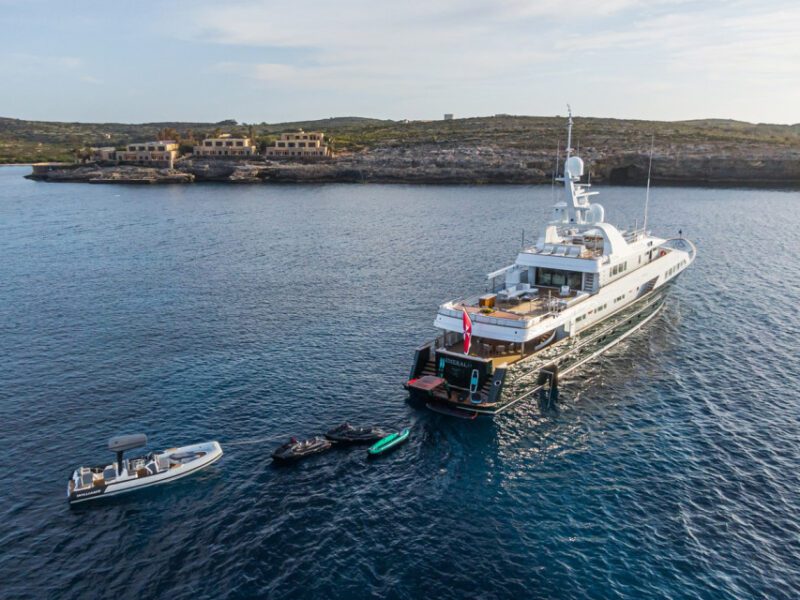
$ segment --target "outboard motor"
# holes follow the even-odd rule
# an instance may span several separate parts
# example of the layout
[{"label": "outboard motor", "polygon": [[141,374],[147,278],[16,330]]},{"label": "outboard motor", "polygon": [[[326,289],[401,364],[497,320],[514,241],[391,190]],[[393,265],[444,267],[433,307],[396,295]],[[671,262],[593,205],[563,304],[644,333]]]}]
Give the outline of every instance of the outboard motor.
[{"label": "outboard motor", "polygon": [[122,463],[124,451],[145,446],[147,443],[147,436],[144,434],[131,434],[127,435],[116,436],[109,439],[108,444],[109,451],[116,452],[117,458],[118,475],[122,473]]},{"label": "outboard motor", "polygon": [[539,391],[539,397],[541,406],[548,409],[552,408],[553,403],[558,400],[558,366],[554,364],[542,369],[539,373],[536,384],[543,387]]}]

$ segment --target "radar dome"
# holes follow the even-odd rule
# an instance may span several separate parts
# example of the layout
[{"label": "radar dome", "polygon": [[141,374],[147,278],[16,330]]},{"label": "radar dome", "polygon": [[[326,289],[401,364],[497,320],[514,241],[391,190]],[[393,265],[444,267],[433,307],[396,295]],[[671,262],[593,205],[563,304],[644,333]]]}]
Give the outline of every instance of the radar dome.
[{"label": "radar dome", "polygon": [[566,170],[571,176],[576,177],[582,177],[584,174],[584,164],[581,158],[576,156],[573,156],[566,160]]},{"label": "radar dome", "polygon": [[588,222],[593,223],[600,223],[604,222],[604,207],[601,205],[596,203],[592,203],[589,208],[589,213]]}]

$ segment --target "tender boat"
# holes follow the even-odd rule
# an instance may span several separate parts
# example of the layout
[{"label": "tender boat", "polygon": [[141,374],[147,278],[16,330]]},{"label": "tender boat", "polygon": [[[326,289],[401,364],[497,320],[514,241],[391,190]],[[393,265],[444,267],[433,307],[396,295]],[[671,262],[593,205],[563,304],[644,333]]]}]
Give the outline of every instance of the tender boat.
[{"label": "tender boat", "polygon": [[395,448],[407,440],[410,434],[409,429],[403,429],[402,431],[392,433],[380,440],[368,449],[368,457],[374,457],[383,454]]},{"label": "tender boat", "polygon": [[584,181],[584,164],[580,157],[571,155],[572,117],[570,112],[563,176],[564,199],[554,205],[552,219],[544,225],[535,244],[522,247],[513,264],[488,274],[485,292],[440,304],[433,324],[439,335],[417,348],[406,387],[411,399],[438,412],[468,417],[499,414],[525,398],[556,399],[558,374],[564,376],[614,346],[660,314],[670,285],[691,265],[696,256],[695,246],[678,231],[678,237],[667,239],[653,235],[647,229],[647,199],[642,227],[620,229],[605,221],[605,208],[589,199],[598,192],[589,192],[590,183]]},{"label": "tender boat", "polygon": [[169,449],[132,458],[124,458],[124,451],[147,446],[147,437],[143,433],[113,437],[108,441],[108,449],[117,454],[115,463],[91,467],[81,467],[75,470],[68,482],[67,495],[69,502],[73,504],[133,491],[143,488],[176,480],[196,472],[209,466],[221,458],[223,452],[219,442],[213,441]]},{"label": "tender boat", "polygon": [[316,436],[306,440],[299,440],[292,438],[285,444],[276,449],[272,454],[273,459],[280,462],[287,462],[299,460],[309,456],[321,453],[331,449],[332,442],[320,436]]},{"label": "tender boat", "polygon": [[368,443],[373,443],[387,436],[388,432],[376,426],[358,427],[352,425],[346,422],[339,426],[328,431],[324,436],[329,439],[336,442],[353,444]]}]

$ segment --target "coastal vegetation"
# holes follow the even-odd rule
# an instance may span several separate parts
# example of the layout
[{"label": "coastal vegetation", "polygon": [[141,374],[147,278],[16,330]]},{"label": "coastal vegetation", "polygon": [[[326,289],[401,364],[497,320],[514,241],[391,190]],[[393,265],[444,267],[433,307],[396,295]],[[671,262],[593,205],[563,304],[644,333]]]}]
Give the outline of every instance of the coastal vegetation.
[{"label": "coastal vegetation", "polygon": [[[366,150],[426,146],[473,148],[489,146],[554,155],[557,145],[564,145],[564,117],[499,116],[429,121],[399,121],[349,117],[285,123],[242,123],[232,120],[210,123],[171,122],[138,124],[50,122],[0,118],[0,163],[23,163],[47,161],[73,161],[85,148],[106,146],[123,147],[126,143],[155,139],[175,139],[180,142],[182,151],[188,151],[196,141],[221,132],[250,136],[260,149],[272,143],[281,132],[299,129],[324,131],[334,151],[339,153],[358,152]],[[648,147],[652,135],[658,148],[707,148],[713,153],[745,153],[750,146],[800,151],[800,125],[755,124],[719,119],[669,122],[590,118],[580,118],[576,120],[574,144],[590,152],[639,152]]]}]

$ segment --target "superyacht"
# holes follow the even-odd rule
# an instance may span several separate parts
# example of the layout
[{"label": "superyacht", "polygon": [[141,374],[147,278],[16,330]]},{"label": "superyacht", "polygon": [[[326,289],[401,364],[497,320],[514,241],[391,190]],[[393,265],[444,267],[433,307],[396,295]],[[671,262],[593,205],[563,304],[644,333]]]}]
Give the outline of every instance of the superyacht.
[{"label": "superyacht", "polygon": [[653,236],[645,227],[622,230],[606,222],[603,206],[589,200],[596,194],[583,182],[584,162],[570,150],[573,120],[570,113],[563,177],[556,179],[563,184],[564,200],[554,204],[551,221],[545,224],[535,244],[521,249],[514,263],[487,275],[486,293],[446,302],[439,307],[434,323],[439,335],[417,349],[406,387],[412,399],[435,411],[466,418],[500,413],[528,397],[553,398],[557,391],[557,379],[607,351],[657,316],[664,305],[667,288],[695,260],[696,247],[681,235],[669,239]]}]

